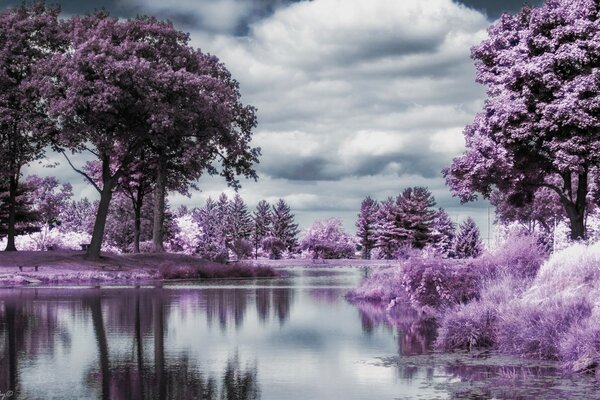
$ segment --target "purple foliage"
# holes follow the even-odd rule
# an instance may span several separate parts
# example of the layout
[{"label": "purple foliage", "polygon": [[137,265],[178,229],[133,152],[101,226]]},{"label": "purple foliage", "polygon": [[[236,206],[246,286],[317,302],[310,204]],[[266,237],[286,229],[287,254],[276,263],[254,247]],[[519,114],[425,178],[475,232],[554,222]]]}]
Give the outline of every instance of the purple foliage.
[{"label": "purple foliage", "polygon": [[457,258],[475,258],[481,255],[483,251],[483,244],[480,237],[479,229],[473,219],[469,217],[460,226],[459,231],[456,237],[454,248],[454,253]]},{"label": "purple foliage", "polygon": [[402,267],[389,267],[377,269],[371,272],[367,278],[363,281],[359,287],[349,291],[346,296],[349,300],[363,300],[388,302],[398,297],[406,297],[406,292],[402,283]]},{"label": "purple foliage", "polygon": [[167,279],[190,279],[199,278],[203,279],[226,278],[257,278],[278,276],[278,274],[271,266],[255,266],[242,263],[223,264],[215,263],[204,263],[201,265],[188,265],[180,263],[166,262],[159,266],[159,273],[162,278]]},{"label": "purple foliage", "polygon": [[560,343],[564,336],[568,334],[572,326],[591,316],[591,306],[585,300],[575,299],[567,302],[559,301],[540,307],[539,303],[520,301],[513,302],[503,313],[497,328],[498,344],[501,351],[522,356],[553,360],[560,360]]},{"label": "purple foliage", "polygon": [[272,209],[271,230],[271,235],[279,239],[284,244],[286,252],[294,252],[297,246],[299,230],[298,229],[298,224],[295,223],[295,217],[291,210],[290,206],[282,199],[279,199]]},{"label": "purple foliage", "polygon": [[437,347],[447,350],[454,350],[461,349],[470,351],[475,348],[483,348],[490,347],[496,344],[497,322],[497,311],[492,303],[480,301],[477,301],[466,304],[459,305],[451,311],[447,313],[441,318],[440,327],[438,330]]},{"label": "purple foliage", "polygon": [[378,202],[370,197],[366,197],[362,202],[360,212],[357,220],[355,224],[357,229],[357,235],[362,252],[362,257],[365,259],[371,259],[371,253],[376,244],[376,231],[377,215],[379,207]]},{"label": "purple foliage", "polygon": [[402,284],[406,290],[413,305],[417,307],[427,307],[438,308],[467,302],[478,298],[481,275],[477,269],[463,262],[436,258],[424,259],[413,259],[406,261],[403,269]]},{"label": "purple foliage", "polygon": [[515,15],[504,14],[488,30],[488,37],[472,51],[477,71],[477,81],[485,85],[488,97],[481,112],[465,130],[467,152],[455,159],[451,167],[444,172],[451,189],[464,201],[474,200],[478,192],[488,199],[495,189],[527,200],[537,188],[547,187],[557,195],[570,221],[572,240],[585,237],[586,199],[592,175],[600,163],[597,153],[599,137],[593,134],[600,127],[599,106],[595,95],[598,91],[597,60],[600,53],[597,44],[600,29],[596,0],[551,0],[536,8],[525,7]]},{"label": "purple foliage", "polygon": [[344,231],[341,220],[334,218],[323,221],[315,221],[312,226],[305,231],[299,245],[302,250],[306,250],[312,253],[312,258],[332,259],[351,258],[354,254],[356,245],[353,238]]}]

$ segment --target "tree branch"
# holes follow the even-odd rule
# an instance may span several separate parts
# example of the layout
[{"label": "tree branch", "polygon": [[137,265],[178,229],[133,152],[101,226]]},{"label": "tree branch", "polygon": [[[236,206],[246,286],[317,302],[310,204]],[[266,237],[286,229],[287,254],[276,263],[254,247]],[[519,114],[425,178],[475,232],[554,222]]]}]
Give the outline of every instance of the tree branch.
[{"label": "tree branch", "polygon": [[102,193],[102,190],[100,188],[89,175],[74,166],[64,151],[62,151],[63,156],[65,157],[69,164],[74,170],[75,171],[85,177],[93,186],[99,193]]}]

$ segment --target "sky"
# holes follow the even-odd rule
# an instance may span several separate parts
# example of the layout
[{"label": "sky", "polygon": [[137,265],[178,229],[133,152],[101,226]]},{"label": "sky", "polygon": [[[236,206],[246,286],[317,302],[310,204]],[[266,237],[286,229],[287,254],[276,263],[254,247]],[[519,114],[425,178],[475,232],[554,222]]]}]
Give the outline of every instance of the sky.
[{"label": "sky", "polygon": [[[257,182],[242,180],[241,195],[252,209],[261,198],[271,202],[283,197],[293,209],[302,228],[308,227],[314,220],[335,217],[342,219],[346,229],[352,232],[361,201],[367,196],[380,200],[396,195],[409,186],[427,186],[436,198],[437,205],[446,209],[457,222],[471,215],[478,223],[485,238],[488,234],[490,209],[485,201],[461,205],[445,185],[441,170],[465,149],[462,131],[481,108],[484,100],[484,89],[476,83],[470,48],[483,40],[488,26],[504,12],[517,12],[523,5],[523,1],[463,0],[301,0],[127,0],[95,1],[59,0],[64,15],[84,14],[100,7],[123,19],[144,13],[171,20],[180,29],[190,33],[192,45],[219,57],[240,83],[243,102],[257,107],[259,124],[255,130],[253,144],[262,148]],[[49,154],[48,161],[30,166],[29,172],[56,176],[75,185],[73,190],[82,196],[95,197],[94,191],[57,155]],[[223,191],[233,194],[219,177],[204,177],[199,183],[201,191],[189,197],[170,194],[170,205],[202,206],[208,196],[217,197]],[[22,2],[0,0],[0,6],[6,7]],[[54,162],[61,164],[51,169],[43,167]],[[537,0],[528,2],[534,6],[542,2]]]}]

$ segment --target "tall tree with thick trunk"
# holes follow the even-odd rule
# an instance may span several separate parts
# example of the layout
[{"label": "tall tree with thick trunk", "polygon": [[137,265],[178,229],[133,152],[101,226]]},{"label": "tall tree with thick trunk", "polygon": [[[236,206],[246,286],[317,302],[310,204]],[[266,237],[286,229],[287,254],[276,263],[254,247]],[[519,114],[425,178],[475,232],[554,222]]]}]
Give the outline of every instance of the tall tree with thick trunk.
[{"label": "tall tree with thick trunk", "polygon": [[20,177],[23,166],[43,156],[45,148],[53,131],[53,125],[48,123],[44,109],[39,106],[40,92],[38,86],[31,82],[36,80],[37,66],[46,62],[51,55],[65,45],[64,35],[58,20],[59,9],[47,7],[41,1],[32,5],[24,5],[0,12],[0,161],[3,167],[0,173],[0,179],[8,185],[10,195],[8,199],[9,213],[6,251],[17,251],[15,244],[16,203]]},{"label": "tall tree with thick trunk", "polygon": [[[158,252],[162,251],[164,212],[164,198],[167,193],[167,182],[172,183],[181,193],[193,186],[203,173],[222,175],[228,184],[236,189],[240,187],[238,176],[257,179],[253,165],[257,163],[260,149],[251,147],[252,131],[257,122],[254,107],[242,105],[238,82],[233,79],[229,71],[215,56],[207,55],[196,49],[191,55],[186,53],[185,74],[180,69],[180,80],[173,82],[167,101],[168,106],[164,106],[163,118],[171,122],[161,132],[153,137],[151,146],[158,166],[157,171],[155,205],[155,222],[153,240],[154,250]],[[182,59],[182,54],[174,54],[177,60]]]},{"label": "tall tree with thick trunk", "polygon": [[600,91],[600,48],[597,44],[600,33],[600,5],[595,0],[549,0],[539,8],[525,8],[514,16],[504,14],[488,31],[488,38],[471,51],[477,68],[477,81],[486,86],[488,97],[483,110],[465,130],[467,152],[454,160],[452,166],[444,171],[448,184],[463,201],[473,200],[478,192],[488,199],[495,190],[505,193],[519,193],[529,197],[540,188],[545,187],[555,192],[569,219],[572,239],[585,238],[585,217],[590,175],[600,164],[600,103],[597,95]]},{"label": "tall tree with thick trunk", "polygon": [[[110,17],[103,11],[91,16],[73,17],[69,22],[69,32],[70,45],[68,51],[55,54],[41,68],[40,75],[44,77],[36,83],[44,89],[46,109],[61,130],[54,142],[54,147],[63,153],[73,168],[90,182],[100,194],[100,199],[90,245],[87,252],[87,259],[99,260],[107,216],[113,192],[131,164],[151,140],[164,134],[165,128],[171,125],[168,115],[171,107],[168,96],[178,92],[176,83],[184,84],[180,77],[184,75],[186,59],[182,57],[178,64],[173,62],[177,57],[165,55],[186,53],[190,51],[187,45],[188,35],[174,29],[171,24],[144,17],[123,21]],[[82,168],[76,167],[67,155],[68,151],[76,153],[88,153],[95,157],[100,165],[100,184]]]}]

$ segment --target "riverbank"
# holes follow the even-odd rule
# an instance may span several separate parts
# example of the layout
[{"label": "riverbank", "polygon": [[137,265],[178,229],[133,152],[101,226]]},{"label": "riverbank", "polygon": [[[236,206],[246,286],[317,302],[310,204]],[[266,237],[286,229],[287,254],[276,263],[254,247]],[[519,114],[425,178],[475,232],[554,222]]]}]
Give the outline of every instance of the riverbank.
[{"label": "riverbank", "polygon": [[81,251],[60,250],[62,251],[34,251],[0,252],[0,287],[4,287],[31,284],[82,284],[105,283],[123,284],[159,281],[166,279],[186,279],[235,278],[270,277],[277,276],[277,272],[270,266],[240,263],[228,264],[220,264],[188,255],[167,253],[159,254],[146,253],[121,255],[104,253],[100,261],[89,261],[84,258],[85,253]]},{"label": "riverbank", "polygon": [[246,260],[247,263],[253,265],[269,266],[275,268],[304,267],[363,267],[367,266],[374,267],[388,267],[401,265],[402,261],[398,260],[387,260],[375,259],[371,260],[359,259],[317,259],[298,258],[294,259],[282,259],[276,260],[268,259]]}]

